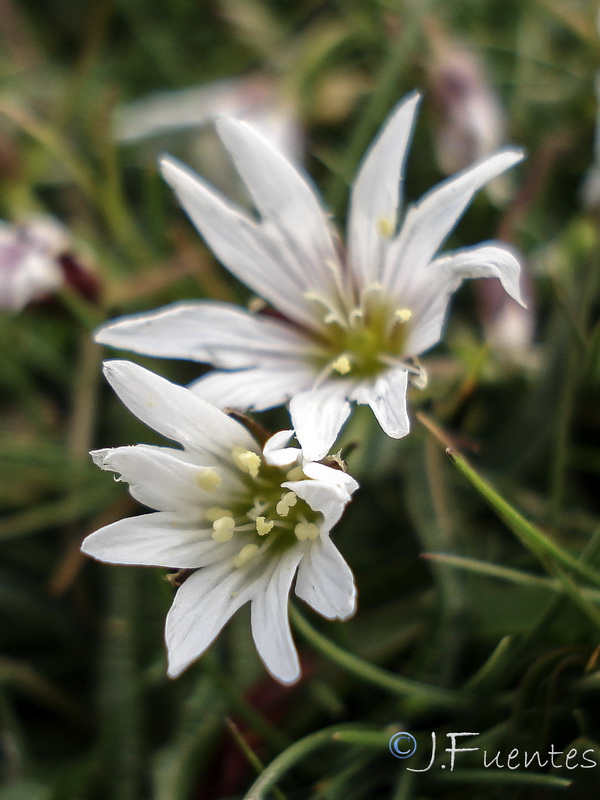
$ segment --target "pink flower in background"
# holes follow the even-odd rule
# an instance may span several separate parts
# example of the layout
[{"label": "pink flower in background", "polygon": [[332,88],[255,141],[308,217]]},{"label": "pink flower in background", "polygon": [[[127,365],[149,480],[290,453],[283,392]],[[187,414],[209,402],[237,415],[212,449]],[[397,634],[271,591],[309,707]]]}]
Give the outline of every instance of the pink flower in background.
[{"label": "pink flower in background", "polygon": [[434,50],[434,56],[428,64],[429,80],[433,106],[436,113],[437,123],[434,127],[435,151],[440,167],[447,175],[465,167],[474,161],[494,151],[505,141],[506,123],[505,113],[498,96],[489,83],[482,64],[470,50],[450,42],[441,41]]},{"label": "pink flower in background", "polygon": [[0,221],[0,308],[17,311],[21,309],[31,301],[40,298],[60,285],[64,279],[64,274],[57,260],[70,246],[70,236],[66,228],[58,221],[50,217],[35,217],[22,224],[11,224]]},{"label": "pink flower in background", "polygon": [[[594,145],[593,162],[591,166],[588,170],[580,190],[581,201],[585,209],[596,216],[600,215],[600,72],[595,74],[594,87],[596,99],[596,119]],[[596,24],[598,33],[600,36],[600,11],[597,11]]]},{"label": "pink flower in background", "polygon": [[[507,126],[506,115],[499,96],[489,81],[484,65],[474,52],[432,30],[433,56],[427,65],[429,81],[436,121],[433,127],[435,142],[435,153],[441,169],[448,174],[465,167],[474,160],[486,156],[504,143]],[[513,303],[495,282],[485,282],[476,287],[475,293],[485,334],[490,344],[505,356],[519,359],[526,354],[532,343],[534,328],[534,315],[524,307]],[[489,193],[497,200],[505,200],[506,188],[499,185],[505,176],[492,182]],[[525,278],[524,295],[530,302],[532,295],[532,288]]]}]

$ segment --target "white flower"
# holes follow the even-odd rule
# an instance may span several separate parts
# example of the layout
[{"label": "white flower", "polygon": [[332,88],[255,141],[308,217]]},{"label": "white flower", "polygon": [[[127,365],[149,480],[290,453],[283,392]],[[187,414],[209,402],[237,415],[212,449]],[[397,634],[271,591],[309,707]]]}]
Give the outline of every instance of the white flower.
[{"label": "white flower", "polygon": [[434,257],[479,187],[522,159],[521,151],[507,150],[496,153],[435,188],[405,212],[399,228],[399,195],[403,180],[404,162],[419,97],[413,93],[397,107],[363,161],[352,190],[348,227],[348,253],[342,254],[314,190],[287,160],[247,124],[227,117],[217,121],[218,132],[245,183],[259,214],[259,220],[233,205],[185,167],[167,158],[162,163],[164,176],[217,257],[239,278],[270,303],[283,318],[254,314],[221,302],[203,301],[174,305],[158,312],[129,317],[105,326],[97,333],[98,342],[150,355],[191,359],[212,364],[219,369],[195,382],[193,390],[218,406],[263,410],[291,399],[290,409],[295,430],[306,457],[317,460],[329,451],[350,412],[350,401],[369,404],[386,434],[399,439],[410,431],[405,399],[409,376],[419,384],[424,375],[413,359],[439,342],[450,297],[465,278],[498,277],[507,292],[520,303],[519,263],[511,250],[495,241]]},{"label": "white flower", "polygon": [[67,230],[62,224],[50,217],[34,217],[24,224],[18,225],[0,221],[0,308],[16,311],[20,310],[29,302],[54,289],[63,282],[64,276],[56,258],[69,247],[70,238]]},{"label": "white flower", "polygon": [[247,75],[215,81],[207,84],[191,86],[180,89],[159,91],[130,102],[119,107],[116,114],[115,137],[117,141],[128,143],[175,133],[180,134],[186,131],[192,136],[196,144],[195,151],[206,159],[215,157],[211,147],[198,136],[206,125],[222,115],[227,115],[248,121],[266,138],[293,159],[301,161],[303,149],[303,134],[292,103],[283,96],[282,85],[266,74],[255,72]]},{"label": "white flower", "polygon": [[354,613],[356,596],[352,572],[328,536],[358,484],[347,474],[319,463],[303,462],[301,450],[287,446],[293,432],[284,430],[271,437],[262,448],[244,426],[189,391],[127,361],[107,361],[104,372],[115,391],[128,408],[151,428],[181,445],[183,449],[145,445],[113,448],[92,452],[94,462],[102,468],[115,472],[129,483],[132,496],[155,512],[117,521],[86,537],[81,550],[103,562],[160,566],[193,571],[178,590],[165,624],[170,676],[175,678],[206,650],[232,615],[250,600],[252,632],[259,654],[271,674],[285,684],[298,679],[300,668],[290,631],[287,608],[290,588],[297,571],[295,593],[324,617],[345,619]]}]

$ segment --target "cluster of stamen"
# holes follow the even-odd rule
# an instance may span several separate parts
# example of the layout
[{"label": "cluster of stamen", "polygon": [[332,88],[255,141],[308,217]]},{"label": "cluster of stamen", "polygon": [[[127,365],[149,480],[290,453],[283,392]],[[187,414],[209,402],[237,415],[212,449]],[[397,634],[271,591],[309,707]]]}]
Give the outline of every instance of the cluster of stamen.
[{"label": "cluster of stamen", "polygon": [[305,297],[313,303],[316,312],[325,326],[319,339],[322,355],[320,359],[321,371],[317,383],[331,375],[367,378],[375,376],[392,365],[405,366],[404,348],[407,340],[412,311],[408,308],[395,308],[385,296],[382,285],[375,283],[362,292],[358,302],[344,298],[343,306],[334,307],[321,296],[310,292]]},{"label": "cluster of stamen", "polygon": [[[205,512],[205,520],[212,524],[212,537],[216,542],[225,543],[239,536],[240,548],[233,562],[235,567],[241,568],[255,557],[264,549],[275,545],[286,546],[298,541],[315,540],[319,537],[318,513],[314,511],[294,492],[282,486],[283,482],[307,479],[300,465],[285,469],[267,465],[257,453],[238,447],[231,454],[233,464],[241,476],[244,490],[233,498],[228,507],[216,506],[209,507]],[[222,482],[216,471],[210,468],[202,470],[197,481],[206,491],[217,490]]]}]

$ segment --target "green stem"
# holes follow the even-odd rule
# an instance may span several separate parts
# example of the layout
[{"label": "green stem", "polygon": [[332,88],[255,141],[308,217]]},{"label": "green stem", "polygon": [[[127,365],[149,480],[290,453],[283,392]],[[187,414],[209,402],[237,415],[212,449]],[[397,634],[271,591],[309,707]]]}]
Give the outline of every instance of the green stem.
[{"label": "green stem", "polygon": [[[376,733],[379,745],[383,747],[389,740],[389,735],[366,728],[362,729],[355,724],[351,724],[332,726],[313,733],[294,743],[273,760],[265,769],[246,794],[244,800],[262,800],[287,771],[312,752],[334,742],[358,744],[362,735]],[[343,738],[350,735],[351,743]]]},{"label": "green stem", "polygon": [[363,681],[400,697],[413,697],[435,706],[456,706],[461,704],[465,698],[457,692],[418,682],[398,675],[387,670],[372,664],[361,658],[344,650],[322,635],[313,628],[295,608],[290,607],[290,616],[294,625],[305,639],[323,655]]},{"label": "green stem", "polygon": [[[474,558],[443,553],[424,553],[423,557],[457,569],[467,571],[477,575],[495,578],[507,581],[513,584],[553,592],[560,592],[562,587],[559,580],[500,565],[482,561]],[[588,588],[581,588],[582,594],[594,602],[600,603],[600,590]]]}]

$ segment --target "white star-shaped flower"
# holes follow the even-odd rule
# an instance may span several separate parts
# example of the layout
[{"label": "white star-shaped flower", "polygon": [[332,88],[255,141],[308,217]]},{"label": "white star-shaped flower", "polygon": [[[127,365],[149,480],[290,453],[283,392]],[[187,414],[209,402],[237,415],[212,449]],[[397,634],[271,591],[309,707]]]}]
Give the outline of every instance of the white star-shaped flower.
[{"label": "white star-shaped flower", "polygon": [[355,613],[356,593],[352,572],[329,537],[358,484],[348,474],[320,463],[303,461],[301,450],[288,446],[293,432],[284,430],[271,437],[262,448],[244,426],[188,390],[174,384],[131,362],[116,360],[105,363],[105,375],[124,404],[147,425],[184,448],[137,445],[93,451],[94,463],[128,481],[133,498],[156,511],[109,524],[84,539],[82,551],[104,562],[168,567],[193,571],[178,590],[165,624],[170,676],[175,678],[206,650],[232,615],[243,605],[250,601],[252,634],[259,654],[270,673],[284,684],[296,681],[301,672],[288,621],[288,595],[296,573],[295,593],[324,617],[344,619]]},{"label": "white star-shaped flower", "polygon": [[317,460],[328,453],[350,411],[352,401],[369,405],[386,434],[399,439],[410,431],[405,399],[409,378],[422,385],[424,374],[413,360],[439,341],[451,295],[465,278],[496,277],[515,300],[522,304],[519,284],[520,264],[511,249],[493,241],[434,257],[475,194],[484,184],[521,160],[520,150],[499,151],[436,187],[405,212],[400,225],[400,198],[406,153],[420,96],[415,93],[399,104],[365,157],[352,190],[348,224],[348,253],[342,252],[314,189],[298,171],[248,124],[229,118],[218,119],[217,130],[256,206],[258,219],[233,204],[178,162],[166,157],[162,162],[163,173],[186,211],[220,261],[279,312],[279,317],[253,313],[213,300],[176,304],[159,311],[123,318],[98,330],[98,342],[148,355],[192,359],[218,367],[191,387],[198,394],[221,407],[262,410],[289,401],[293,425],[306,457]]}]

